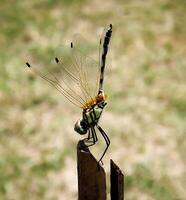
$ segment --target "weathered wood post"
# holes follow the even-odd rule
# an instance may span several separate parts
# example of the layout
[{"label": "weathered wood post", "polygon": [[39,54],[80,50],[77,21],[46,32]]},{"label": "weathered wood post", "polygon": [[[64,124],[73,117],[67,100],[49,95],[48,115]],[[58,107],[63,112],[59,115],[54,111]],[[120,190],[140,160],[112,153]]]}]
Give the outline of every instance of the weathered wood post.
[{"label": "weathered wood post", "polygon": [[111,200],[123,200],[124,198],[124,176],[120,169],[119,168],[113,161],[112,159],[110,162],[110,171],[111,169],[110,178],[110,183],[111,187],[110,192]]},{"label": "weathered wood post", "polygon": [[85,146],[83,141],[79,141],[77,148],[78,176],[78,200],[106,200],[106,181],[105,172],[103,168],[102,168],[86,146]]},{"label": "weathered wood post", "polygon": [[[78,200],[105,200],[107,199],[106,194],[106,177],[105,172],[103,168],[91,153],[88,148],[81,139],[77,146],[77,158],[78,180]],[[124,198],[124,177],[121,171],[111,159],[110,167],[111,165],[111,173],[110,178],[111,184],[110,182],[111,187],[110,192],[111,190],[111,200],[123,200]]]}]

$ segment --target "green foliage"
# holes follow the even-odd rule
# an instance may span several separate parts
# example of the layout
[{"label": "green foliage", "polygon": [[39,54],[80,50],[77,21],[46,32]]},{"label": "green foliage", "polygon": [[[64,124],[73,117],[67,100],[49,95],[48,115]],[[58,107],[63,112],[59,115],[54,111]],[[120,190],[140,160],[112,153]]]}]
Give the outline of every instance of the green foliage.
[{"label": "green foliage", "polygon": [[180,117],[185,119],[186,115],[186,100],[185,98],[181,98],[175,97],[171,99],[170,106],[172,106],[173,110],[174,108],[175,110],[178,114]]},{"label": "green foliage", "polygon": [[159,180],[156,180],[152,173],[145,167],[140,165],[136,167],[135,173],[131,176],[127,176],[125,177],[126,181],[125,183],[126,185],[126,189],[128,190],[132,187],[136,187],[143,191],[147,193],[151,196],[156,199],[167,200],[178,200],[179,198],[174,189],[171,185],[169,181],[166,177]]},{"label": "green foliage", "polygon": [[19,156],[20,155],[9,154],[11,155],[6,155],[6,157],[1,157],[0,164],[0,197],[6,194],[7,192],[7,187],[11,182],[12,181],[21,177],[22,175],[22,165],[26,160],[27,162],[27,158]]}]

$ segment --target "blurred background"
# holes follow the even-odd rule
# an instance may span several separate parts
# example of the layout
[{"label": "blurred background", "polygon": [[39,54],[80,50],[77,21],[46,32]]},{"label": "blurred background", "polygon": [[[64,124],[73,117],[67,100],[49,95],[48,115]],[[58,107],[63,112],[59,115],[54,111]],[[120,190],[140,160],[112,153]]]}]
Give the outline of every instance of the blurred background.
[{"label": "blurred background", "polygon": [[[27,59],[26,55],[30,47],[45,50],[41,62],[47,57],[52,45],[60,45],[71,40],[73,34],[78,33],[91,43],[97,45],[104,27],[111,23],[113,24],[113,35],[109,52],[108,66],[110,72],[105,81],[109,100],[101,119],[100,124],[110,137],[111,145],[103,161],[109,179],[109,163],[110,157],[118,164],[125,174],[125,183],[126,187],[125,196],[127,200],[186,200],[186,194],[186,105],[186,6],[185,0],[146,0],[142,1],[136,0],[126,1],[118,0],[96,1],[80,0],[34,0],[30,1],[12,0],[7,1],[1,0],[0,5],[0,200],[31,200],[56,200],[77,199],[76,144],[81,137],[73,131],[74,122],[81,117],[81,110],[72,105],[52,87],[38,77],[30,74],[25,66]],[[98,159],[105,146],[104,142],[100,137],[100,142],[91,149]],[[94,52],[93,57],[98,60],[98,52]]]}]

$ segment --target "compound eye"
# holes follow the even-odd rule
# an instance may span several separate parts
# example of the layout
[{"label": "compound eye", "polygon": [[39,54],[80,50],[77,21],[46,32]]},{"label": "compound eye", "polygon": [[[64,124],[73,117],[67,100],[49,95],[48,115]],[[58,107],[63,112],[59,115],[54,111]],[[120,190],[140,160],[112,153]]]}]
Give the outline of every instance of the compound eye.
[{"label": "compound eye", "polygon": [[81,135],[83,135],[87,133],[87,131],[86,127],[82,126],[82,124],[80,120],[79,120],[75,123],[74,128],[74,130]]}]

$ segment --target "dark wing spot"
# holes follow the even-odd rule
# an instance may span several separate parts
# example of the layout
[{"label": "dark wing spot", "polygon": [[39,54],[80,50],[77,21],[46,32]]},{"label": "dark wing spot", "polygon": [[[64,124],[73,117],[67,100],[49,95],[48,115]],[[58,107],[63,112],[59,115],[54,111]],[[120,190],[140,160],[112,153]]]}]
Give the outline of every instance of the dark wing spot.
[{"label": "dark wing spot", "polygon": [[27,62],[26,63],[27,67],[29,67],[30,69],[31,65]]},{"label": "dark wing spot", "polygon": [[73,43],[71,42],[70,46],[71,44],[71,48],[73,48]]},{"label": "dark wing spot", "polygon": [[59,60],[56,56],[55,59],[56,63],[59,63]]}]

